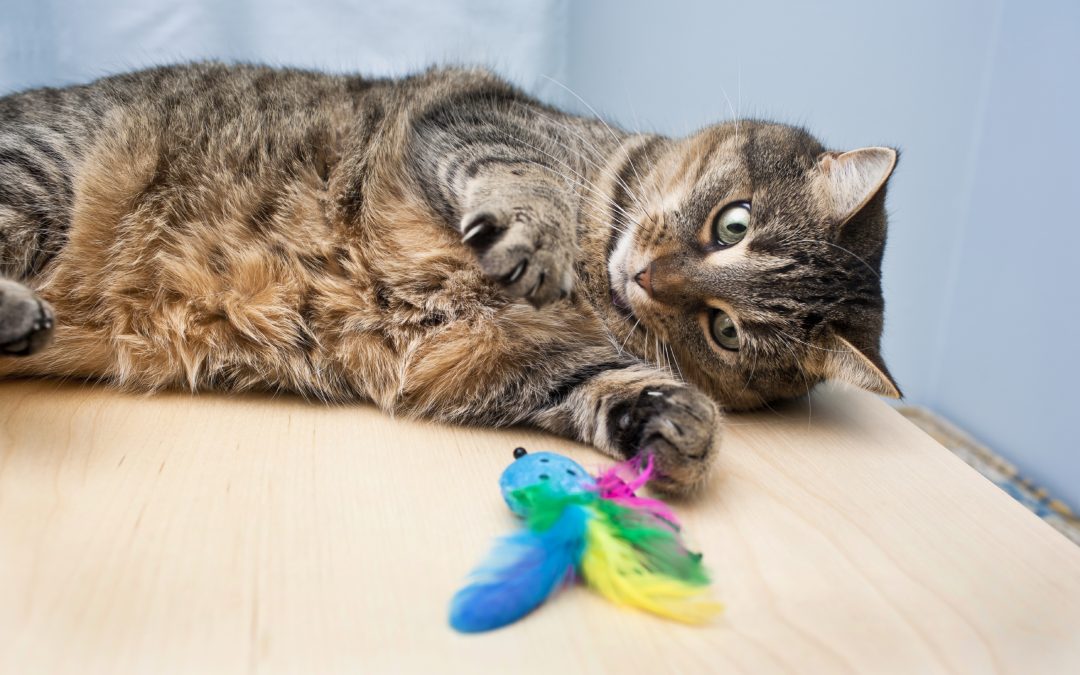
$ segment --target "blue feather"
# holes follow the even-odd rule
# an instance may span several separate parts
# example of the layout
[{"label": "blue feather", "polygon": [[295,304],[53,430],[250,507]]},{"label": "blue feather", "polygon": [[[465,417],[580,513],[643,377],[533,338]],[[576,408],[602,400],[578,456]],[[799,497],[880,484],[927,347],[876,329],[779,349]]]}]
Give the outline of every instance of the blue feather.
[{"label": "blue feather", "polygon": [[458,631],[469,633],[495,629],[517,620],[532,611],[553,593],[578,563],[583,552],[587,511],[579,505],[568,505],[551,527],[542,531],[525,530],[500,540],[488,558],[471,576],[471,584],[456,593],[451,604],[449,624]]}]

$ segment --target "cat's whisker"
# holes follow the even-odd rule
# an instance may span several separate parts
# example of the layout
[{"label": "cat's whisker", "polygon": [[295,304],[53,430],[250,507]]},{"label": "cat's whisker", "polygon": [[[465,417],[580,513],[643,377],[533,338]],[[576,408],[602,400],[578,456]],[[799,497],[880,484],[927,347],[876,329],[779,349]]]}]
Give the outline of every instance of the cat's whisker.
[{"label": "cat's whisker", "polygon": [[720,89],[724,97],[734,122],[735,128],[735,136],[736,146],[739,146],[739,133],[738,116],[734,107],[723,86],[720,84]]},{"label": "cat's whisker", "polygon": [[[637,193],[611,169],[606,165],[583,156],[581,158],[604,176],[610,179],[621,187],[645,215],[655,222],[643,204]],[[606,159],[610,153],[601,153],[599,149],[567,122],[554,119],[538,111],[530,110],[530,113],[546,119],[556,126],[567,131],[581,141],[586,149],[590,151],[597,160]],[[520,106],[525,107],[523,103],[516,103]],[[639,182],[643,183],[639,175]],[[616,141],[621,142],[617,137]]]},{"label": "cat's whisker", "polygon": [[[642,135],[646,135],[642,132],[640,123],[633,105],[628,101],[633,119],[634,119],[634,129],[635,135],[641,136]],[[649,167],[648,175],[653,176],[655,175],[655,166],[647,147],[642,153]],[[657,197],[662,197],[658,186],[654,185],[653,190],[656,194]]]},{"label": "cat's whisker", "polygon": [[749,387],[756,369],[756,365],[758,360],[758,353],[755,349],[753,352],[752,363],[750,371],[747,377],[743,387],[740,391],[740,395],[746,392]]},{"label": "cat's whisker", "polygon": [[[675,371],[672,367],[672,362],[670,356],[669,347],[664,339],[657,333],[654,337],[658,362],[669,375],[674,378],[676,375]],[[681,372],[680,377],[681,380]]]},{"label": "cat's whisker", "polygon": [[640,318],[637,318],[634,324],[629,331],[620,346],[620,352],[624,348],[627,343],[637,329],[641,322]]},{"label": "cat's whisker", "polygon": [[[663,203],[663,198],[664,194],[656,180],[656,168],[648,148],[643,148],[642,154],[649,166],[649,171],[648,176],[653,179],[650,186],[643,184],[642,187],[652,192],[659,203]],[[661,226],[654,217],[650,216],[650,219],[659,229]]]},{"label": "cat's whisker", "polygon": [[802,362],[794,348],[788,343],[782,340],[778,342],[788,350],[792,357],[794,367],[797,373],[803,381],[806,388],[806,394],[808,406],[808,415],[807,428],[810,428],[812,421],[812,407],[811,392],[813,385],[809,376],[806,371],[802,366]]},{"label": "cat's whisker", "polygon": [[[597,189],[575,181],[574,186],[587,191],[592,194],[581,194],[580,198],[586,204],[593,207],[598,212],[603,212],[613,208],[616,212],[614,220],[603,219],[614,229],[622,234],[630,234],[633,230],[633,216],[627,212],[612,200]],[[553,169],[539,162],[524,160],[547,171],[555,173]]]},{"label": "cat's whisker", "polygon": [[[609,134],[621,147],[623,142],[597,111],[580,96],[566,85],[546,75],[541,76],[559,86],[579,100],[582,104],[586,106],[594,116],[607,130]],[[626,158],[638,180],[639,184],[643,184],[644,182],[628,151]],[[638,201],[630,190],[626,191],[637,201]],[[642,206],[639,201],[639,208]]]},{"label": "cat's whisker", "polygon": [[665,343],[665,347],[667,350],[670,358],[670,362],[674,365],[680,379],[685,381],[684,377],[675,354],[674,349],[669,343]]},{"label": "cat's whisker", "polygon": [[[586,189],[593,193],[598,198],[607,201],[592,202],[594,206],[608,207],[609,206],[617,210],[630,221],[634,217],[628,213],[612,200],[601,192],[595,185],[576,172],[565,162],[561,162],[566,169],[576,175],[584,183],[576,182],[573,183],[575,187]],[[536,166],[553,174],[562,177],[559,173],[550,167],[538,161],[526,159],[521,159],[520,161]],[[548,155],[553,161],[561,161],[556,157]],[[528,144],[524,143],[542,153],[543,151]]]},{"label": "cat's whisker", "polygon": [[[650,154],[647,149],[642,153],[649,166],[649,174],[654,175],[656,170]],[[638,121],[636,113],[631,104],[631,112],[634,118],[635,124],[635,133],[638,135],[644,135],[644,132],[641,131],[640,124]],[[659,191],[659,187],[654,185],[654,190],[657,194],[657,196],[662,196]]]},{"label": "cat's whisker", "polygon": [[591,153],[595,160],[591,160],[587,157],[580,157],[598,171],[617,182],[625,189],[629,190],[629,186],[605,165],[599,162],[610,157],[610,152],[603,152],[593,143],[568,122],[558,120],[538,111],[529,109],[524,103],[514,102],[531,114],[543,118],[555,126],[568,132],[582,143],[583,148]]},{"label": "cat's whisker", "polygon": [[615,349],[619,357],[623,357],[625,354],[625,352],[617,341],[615,337],[612,333],[608,332],[606,336],[609,342]]},{"label": "cat's whisker", "polygon": [[842,251],[854,258],[872,272],[876,277],[880,278],[880,273],[871,265],[865,260],[847,248],[829,241],[823,239],[819,240],[801,239],[800,240],[796,240],[792,243],[812,243],[817,244],[819,243],[827,245]]},{"label": "cat's whisker", "polygon": [[[618,175],[607,162],[601,161],[609,159],[610,153],[603,153],[582,134],[566,122],[553,119],[541,113],[537,113],[557,126],[569,132],[581,141],[586,149],[590,151],[597,161],[592,161],[585,157],[581,157],[604,176],[610,179],[621,187],[644,214],[654,225],[659,226],[655,218],[643,204],[640,195],[623,180]],[[643,154],[650,165],[650,177],[655,170],[649,153],[646,149]],[[662,201],[662,193],[657,185],[653,184],[652,191],[659,201]],[[649,187],[642,178],[638,176],[641,187],[645,188]],[[643,135],[638,131],[637,136]]]},{"label": "cat's whisker", "polygon": [[[588,150],[598,160],[607,158],[610,153],[604,153],[567,122],[560,121],[531,108],[520,102],[512,102],[533,115],[539,117],[568,132],[583,143],[583,149]],[[618,183],[626,190],[630,188],[605,166],[584,156],[579,157],[595,169]]]},{"label": "cat's whisker", "polygon": [[736,133],[736,144],[739,145],[739,124],[741,116],[741,58],[736,57],[737,65],[737,103],[735,123]]},{"label": "cat's whisker", "polygon": [[[633,216],[627,212],[606,194],[602,191],[596,185],[574,169],[569,163],[535,146],[524,141],[518,141],[525,145],[543,154],[552,160],[560,164],[568,171],[574,175],[580,182],[575,183],[577,187],[588,189],[591,192],[598,198],[603,199],[607,206],[614,208],[624,215],[628,220],[632,220]],[[558,176],[559,174],[551,168],[541,163],[530,160],[522,160],[543,168]]]},{"label": "cat's whisker", "polygon": [[782,335],[793,341],[803,345],[809,348],[821,351],[837,353],[841,352],[842,350],[831,349],[812,344],[804,341],[781,330],[782,329],[776,328],[777,332]]},{"label": "cat's whisker", "polygon": [[652,337],[647,326],[644,326],[644,340],[642,348],[644,353],[643,356],[645,360],[655,364],[656,360],[654,357],[650,356],[650,352],[649,348],[652,343],[651,340]]},{"label": "cat's whisker", "polygon": [[661,223],[657,223],[656,228],[651,233],[651,237],[646,243],[644,248],[649,249],[655,246],[664,235],[666,228],[666,215],[661,213]]}]

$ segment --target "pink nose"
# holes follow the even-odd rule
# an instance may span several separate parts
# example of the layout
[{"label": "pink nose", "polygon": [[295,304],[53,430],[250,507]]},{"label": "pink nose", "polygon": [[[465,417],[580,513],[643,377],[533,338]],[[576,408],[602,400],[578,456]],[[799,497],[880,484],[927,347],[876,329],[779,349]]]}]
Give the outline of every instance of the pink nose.
[{"label": "pink nose", "polygon": [[652,262],[636,274],[633,280],[651,297],[653,296],[653,292],[651,280],[651,273]]}]

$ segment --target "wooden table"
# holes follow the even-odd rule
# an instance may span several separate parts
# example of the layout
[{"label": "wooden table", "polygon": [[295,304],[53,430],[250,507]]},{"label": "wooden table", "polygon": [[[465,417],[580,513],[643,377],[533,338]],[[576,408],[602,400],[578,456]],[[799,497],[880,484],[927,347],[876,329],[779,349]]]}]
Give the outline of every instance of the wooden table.
[{"label": "wooden table", "polygon": [[519,624],[491,634],[463,637],[446,624],[447,600],[495,537],[514,526],[495,484],[515,445],[562,450],[593,467],[601,460],[592,450],[529,431],[493,432],[392,420],[365,406],[330,408],[289,398],[122,394],[97,387],[41,381],[0,384],[0,673],[517,673],[1080,673],[1080,550],[869,394],[821,390],[810,401],[731,419],[718,477],[707,496],[678,508],[691,541],[703,551],[728,612],[709,627],[687,627],[618,608],[577,587],[569,590]]}]

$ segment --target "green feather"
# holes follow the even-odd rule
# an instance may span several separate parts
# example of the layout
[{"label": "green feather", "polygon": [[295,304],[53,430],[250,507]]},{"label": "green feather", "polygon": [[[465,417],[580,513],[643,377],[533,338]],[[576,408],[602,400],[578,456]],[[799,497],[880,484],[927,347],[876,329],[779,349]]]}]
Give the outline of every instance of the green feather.
[{"label": "green feather", "polygon": [[701,562],[701,555],[687,550],[682,544],[673,526],[649,514],[619,505],[607,500],[599,500],[595,507],[619,538],[627,542],[640,552],[646,565],[651,571],[680,580],[693,585],[705,585],[709,583],[708,576]]}]

